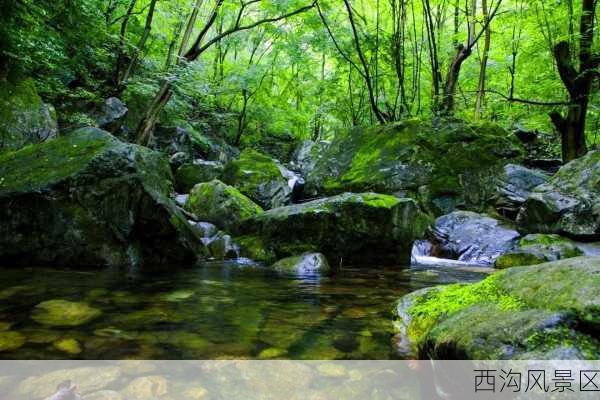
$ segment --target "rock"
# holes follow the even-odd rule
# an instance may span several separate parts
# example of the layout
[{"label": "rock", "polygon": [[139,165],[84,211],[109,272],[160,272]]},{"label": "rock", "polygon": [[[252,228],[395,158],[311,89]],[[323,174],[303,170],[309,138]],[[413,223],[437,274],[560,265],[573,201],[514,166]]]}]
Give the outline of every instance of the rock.
[{"label": "rock", "polygon": [[143,147],[121,142],[105,132],[94,128],[83,128],[60,138],[13,152],[6,152],[0,155],[0,224],[0,262],[14,266],[91,267],[133,265],[160,265],[174,263],[193,263],[204,251],[200,240],[170,197],[172,176],[166,160],[159,154]]},{"label": "rock", "polygon": [[54,342],[53,345],[56,349],[71,355],[77,355],[81,353],[82,349],[80,343],[76,339],[70,338],[61,339]]},{"label": "rock", "polygon": [[274,264],[273,264],[271,268],[280,272],[302,276],[311,276],[331,273],[331,269],[324,255],[319,253],[306,253],[301,255],[290,257],[280,260]]},{"label": "rock", "polygon": [[43,103],[36,90],[34,81],[30,79],[17,82],[8,82],[0,79],[0,151],[19,149],[28,144],[39,143],[56,137],[58,132],[55,109],[51,106]]},{"label": "rock", "polygon": [[3,331],[5,332],[0,332],[0,352],[11,351],[17,350],[25,344],[26,340],[25,336],[17,332],[7,331]]},{"label": "rock", "polygon": [[193,139],[193,133],[189,130],[178,126],[172,127],[158,126],[155,130],[153,137],[152,147],[165,153],[170,156],[179,153],[185,153],[193,156],[196,152]]},{"label": "rock", "polygon": [[499,257],[495,263],[496,268],[502,269],[517,266],[533,265],[541,263],[580,256],[584,254],[572,240],[557,235],[549,234],[532,234],[524,237],[519,240],[518,246],[514,250]]},{"label": "rock", "polygon": [[158,398],[167,394],[168,392],[168,382],[164,377],[155,375],[157,376],[150,376],[137,378],[121,391],[123,398],[130,400],[145,400]]},{"label": "rock", "polygon": [[104,391],[99,391],[92,393],[89,394],[84,397],[83,400],[122,400],[122,398],[121,394],[115,391],[107,390],[102,390]]},{"label": "rock", "polygon": [[430,230],[432,245],[432,255],[437,257],[456,260],[470,264],[486,266],[492,265],[499,256],[513,249],[520,234],[516,231],[504,225],[499,221],[484,214],[479,214],[467,211],[456,211],[452,213],[438,218]]},{"label": "rock", "polygon": [[97,121],[98,126],[102,129],[112,133],[116,133],[120,130],[128,111],[128,109],[122,101],[115,97],[111,97],[105,100],[101,114],[98,116]]},{"label": "rock", "polygon": [[[345,194],[301,204],[272,209],[245,221],[240,228],[241,233],[247,235],[244,239],[255,247],[264,249],[263,254],[273,253],[279,258],[292,256],[306,252],[322,252],[332,264],[370,264],[379,263],[391,265],[408,264],[413,241],[421,236],[431,221],[427,215],[422,213],[414,200],[372,193],[355,194],[346,192]],[[243,248],[243,242],[238,239]]]},{"label": "rock", "polygon": [[268,209],[279,207],[289,203],[290,202],[293,190],[288,186],[288,180],[282,173],[279,164],[269,157],[252,149],[245,149],[241,154],[239,159],[231,161],[226,165],[223,177],[224,182],[236,188],[263,208]]},{"label": "rock", "polygon": [[221,179],[224,169],[223,163],[214,161],[196,160],[192,163],[185,164],[178,168],[175,175],[177,191],[181,193],[189,193],[195,185],[205,182],[209,182],[216,179]]},{"label": "rock", "polygon": [[250,235],[239,236],[235,238],[235,242],[240,246],[240,256],[253,260],[259,261],[270,264],[276,261],[277,257],[273,249],[271,248],[258,236],[249,234]]},{"label": "rock", "polygon": [[200,222],[198,223],[194,223],[194,229],[196,229],[199,234],[204,245],[207,246],[212,240],[219,232],[218,228],[214,225],[210,223],[206,222]]},{"label": "rock", "polygon": [[199,184],[194,187],[185,205],[185,209],[197,216],[200,220],[209,222],[214,224],[221,228],[231,232],[235,232],[242,221],[259,215],[264,211],[250,199],[241,193],[236,188],[227,185],[217,180]]},{"label": "rock", "polygon": [[523,167],[519,165],[509,164],[504,167],[504,173],[499,176],[497,184],[496,207],[500,214],[511,219],[515,219],[521,206],[529,196],[534,188],[546,182],[550,177],[544,173]]},{"label": "rock", "polygon": [[533,266],[517,267],[497,273],[476,284],[457,284],[432,288],[411,294],[400,300],[397,313],[399,320],[397,324],[412,344],[413,355],[438,359],[554,359],[564,357],[597,359],[600,354],[600,342],[593,334],[600,326],[600,258],[588,257],[578,257]]},{"label": "rock", "polygon": [[424,208],[438,215],[446,214],[458,208],[481,212],[485,210],[495,188],[494,182],[497,176],[502,173],[505,164],[519,162],[523,154],[523,148],[516,138],[511,138],[509,133],[498,126],[490,124],[470,124],[455,120],[444,120],[434,123],[417,120],[408,120],[394,124],[369,128],[355,128],[351,130],[339,132],[316,160],[314,167],[306,178],[305,196],[310,197],[335,194],[343,192],[359,192],[370,191],[404,197],[418,198]]},{"label": "rock", "polygon": [[295,152],[290,163],[292,169],[299,172],[302,176],[306,177],[314,169],[317,162],[320,158],[320,156],[325,150],[330,143],[326,141],[314,142],[306,139],[298,148]]},{"label": "rock", "polygon": [[85,303],[74,302],[63,300],[49,300],[38,304],[34,309],[32,316],[33,320],[43,325],[50,326],[76,326],[83,325],[100,316],[102,311],[92,307]]},{"label": "rock", "polygon": [[531,233],[554,233],[562,235],[590,240],[600,237],[600,151],[591,151],[586,155],[565,165],[546,183],[537,187],[527,199],[520,210],[517,221],[523,231]]},{"label": "rock", "polygon": [[263,132],[259,130],[252,138],[252,147],[256,148],[257,150],[283,162],[289,162],[300,143],[300,142],[296,135],[290,132],[285,131],[281,132],[272,132],[274,131]]},{"label": "rock", "polygon": [[78,387],[68,380],[59,385],[56,392],[51,396],[44,400],[81,400],[81,397],[78,391]]},{"label": "rock", "polygon": [[233,243],[232,237],[221,232],[219,232],[215,237],[211,238],[207,245],[209,249],[210,253],[213,258],[217,260],[236,259],[239,257],[239,249],[237,245]]},{"label": "rock", "polygon": [[104,389],[110,387],[118,381],[121,376],[121,372],[120,368],[112,366],[83,367],[79,368],[57,370],[43,375],[30,377],[24,380],[17,388],[16,393],[21,398],[33,400],[41,400],[55,393],[57,386],[66,381],[70,381],[76,383],[79,391],[82,395],[93,393]]},{"label": "rock", "polygon": [[[178,170],[181,166],[190,161],[191,157],[188,153],[182,152],[178,152],[173,154],[169,157],[169,164],[174,172]],[[176,183],[177,185],[177,180]]]}]

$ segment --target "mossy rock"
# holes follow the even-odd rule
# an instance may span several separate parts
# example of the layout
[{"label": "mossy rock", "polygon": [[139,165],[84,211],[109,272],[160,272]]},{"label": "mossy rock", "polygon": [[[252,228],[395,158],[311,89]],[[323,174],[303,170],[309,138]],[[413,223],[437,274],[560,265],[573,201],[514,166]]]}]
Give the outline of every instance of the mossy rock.
[{"label": "mossy rock", "polygon": [[25,336],[18,332],[10,331],[5,332],[0,332],[0,352],[11,351],[17,350],[25,344],[26,340]]},{"label": "mossy rock", "polygon": [[172,175],[167,162],[162,155],[146,148],[121,142],[106,132],[93,128],[83,128],[63,137],[37,145],[30,145],[19,150],[0,154],[0,235],[0,260],[7,265],[24,266],[37,265],[57,267],[100,267],[110,265],[160,265],[176,263],[192,263],[205,254],[199,238],[170,197],[172,190]]},{"label": "mossy rock", "polygon": [[242,221],[249,218],[257,216],[263,212],[262,208],[256,204],[250,199],[231,186],[225,184],[218,180],[199,184],[194,187],[185,205],[185,208],[196,215],[200,220],[212,223],[229,232],[235,232]]},{"label": "mossy rock", "polygon": [[276,261],[277,257],[274,251],[259,237],[255,235],[245,235],[236,237],[234,240],[240,247],[240,256],[269,264],[270,264]]},{"label": "mossy rock", "polygon": [[532,234],[521,238],[516,249],[499,257],[496,261],[495,268],[504,269],[519,266],[534,265],[546,262],[581,256],[583,253],[572,240],[553,234]]},{"label": "mossy rock", "polygon": [[38,304],[34,309],[32,316],[33,320],[43,325],[62,327],[83,325],[99,317],[103,313],[98,309],[94,308],[85,303],[73,302],[65,300],[49,300]]},{"label": "mossy rock", "polygon": [[484,212],[487,202],[495,191],[496,177],[502,173],[504,164],[519,162],[523,154],[522,146],[505,130],[493,124],[471,124],[456,120],[442,120],[436,123],[412,119],[384,126],[365,128],[360,127],[338,133],[317,160],[308,176],[305,190],[309,196],[338,194],[345,191],[358,192],[371,191],[403,197],[420,198],[423,205],[437,215],[446,214],[457,207]]},{"label": "mossy rock", "polygon": [[279,165],[271,158],[253,149],[245,149],[240,155],[239,159],[230,161],[225,167],[223,178],[224,182],[234,187],[265,209],[269,209],[285,205],[290,202],[292,191],[288,184],[288,180],[283,175]]},{"label": "mossy rock", "polygon": [[[532,266],[517,267],[497,273],[476,284],[459,284],[430,288],[405,296],[397,305],[397,327],[412,351],[420,357],[486,359],[526,358],[534,354],[541,359],[579,354],[586,358],[596,358],[600,353],[600,343],[591,333],[600,327],[600,259],[591,257],[579,257]],[[544,337],[552,338],[548,340],[540,340]]]},{"label": "mossy rock", "polygon": [[193,163],[182,164],[177,170],[175,174],[175,178],[176,190],[180,193],[189,193],[195,185],[205,182],[209,182],[215,179],[221,179],[225,167],[221,163],[212,161],[197,160]]},{"label": "mossy rock", "polygon": [[332,270],[325,256],[319,253],[306,253],[301,255],[289,257],[278,261],[270,267],[276,271],[288,274],[294,274],[300,276],[326,275],[332,272]]},{"label": "mossy rock", "polygon": [[17,82],[8,82],[0,79],[0,150],[18,149],[28,144],[41,142],[56,137],[58,131],[55,112],[54,108],[43,103],[35,87],[35,83],[31,78]]},{"label": "mossy rock", "polygon": [[516,220],[524,232],[535,233],[551,233],[589,240],[600,238],[600,151],[591,151],[587,154],[565,165],[546,183],[535,188],[523,205]]},{"label": "mossy rock", "polygon": [[307,252],[319,252],[324,254],[331,265],[347,264],[362,265],[384,264],[391,265],[408,264],[413,241],[421,237],[432,221],[430,217],[422,212],[414,200],[397,198],[393,196],[370,193],[355,194],[346,193],[341,195],[300,204],[273,209],[245,221],[240,228],[241,233],[260,239],[255,243],[261,243],[268,249],[265,253],[273,252],[279,259]]}]

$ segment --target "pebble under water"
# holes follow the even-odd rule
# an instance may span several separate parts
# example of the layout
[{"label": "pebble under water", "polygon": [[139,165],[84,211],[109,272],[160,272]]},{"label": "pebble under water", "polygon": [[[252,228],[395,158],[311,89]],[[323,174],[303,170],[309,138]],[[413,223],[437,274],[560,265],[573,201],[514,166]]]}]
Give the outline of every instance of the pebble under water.
[{"label": "pebble under water", "polygon": [[[0,270],[0,333],[4,333],[5,340],[12,340],[0,354],[1,359],[271,359],[391,359],[401,357],[395,349],[392,310],[395,302],[403,295],[421,288],[438,284],[476,281],[485,277],[484,273],[442,267],[345,269],[331,277],[302,277],[281,275],[262,267],[244,263],[213,263],[190,269],[139,273],[114,269],[97,272],[75,271],[60,271],[33,268]],[[94,309],[89,320],[68,326],[53,324],[50,317],[40,318],[38,304],[52,300],[67,300]]]}]

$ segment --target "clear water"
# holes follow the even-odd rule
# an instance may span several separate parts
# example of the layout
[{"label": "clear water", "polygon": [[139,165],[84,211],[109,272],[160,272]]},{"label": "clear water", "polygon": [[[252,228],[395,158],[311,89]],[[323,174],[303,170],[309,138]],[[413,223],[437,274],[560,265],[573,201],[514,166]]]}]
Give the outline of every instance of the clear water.
[{"label": "clear water", "polygon": [[[0,326],[5,330],[20,332],[28,339],[18,350],[0,352],[1,359],[217,359],[271,358],[306,359],[383,359],[398,358],[393,339],[392,311],[395,301],[403,295],[420,288],[442,283],[475,281],[484,277],[483,273],[431,267],[417,269],[401,268],[346,269],[331,277],[307,278],[280,275],[259,266],[228,263],[206,265],[191,269],[138,273],[115,269],[98,272],[58,271],[43,269],[0,269]],[[62,328],[40,325],[31,318],[33,308],[41,301],[60,299],[87,303],[103,312],[99,317],[82,326]],[[57,349],[53,343],[61,339],[76,339],[82,351],[73,355]]]}]

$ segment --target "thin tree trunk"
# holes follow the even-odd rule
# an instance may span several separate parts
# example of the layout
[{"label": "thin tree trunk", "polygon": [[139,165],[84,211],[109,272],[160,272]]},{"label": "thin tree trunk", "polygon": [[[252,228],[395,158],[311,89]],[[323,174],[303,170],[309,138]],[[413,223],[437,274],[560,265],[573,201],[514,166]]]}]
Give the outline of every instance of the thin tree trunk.
[{"label": "thin tree trunk", "polygon": [[476,108],[475,115],[476,119],[481,118],[483,111],[483,106],[485,98],[486,73],[491,41],[491,29],[487,22],[489,17],[487,5],[487,0],[481,0],[481,6],[484,19],[484,24],[488,24],[485,30],[484,45],[483,53],[481,58],[479,82],[475,110]]},{"label": "thin tree trunk", "polygon": [[150,35],[156,4],[158,0],[151,0],[149,10],[146,19],[145,27],[143,33],[137,46],[134,51],[132,58],[121,80],[120,79],[120,84],[126,84],[128,80],[131,76],[139,60],[140,55],[144,48],[147,40]]},{"label": "thin tree trunk", "polygon": [[118,86],[120,82],[121,71],[125,63],[124,56],[125,49],[126,35],[129,21],[135,7],[137,0],[130,0],[129,5],[121,23],[119,38],[119,42],[117,50],[116,64],[113,79],[114,84]]}]

